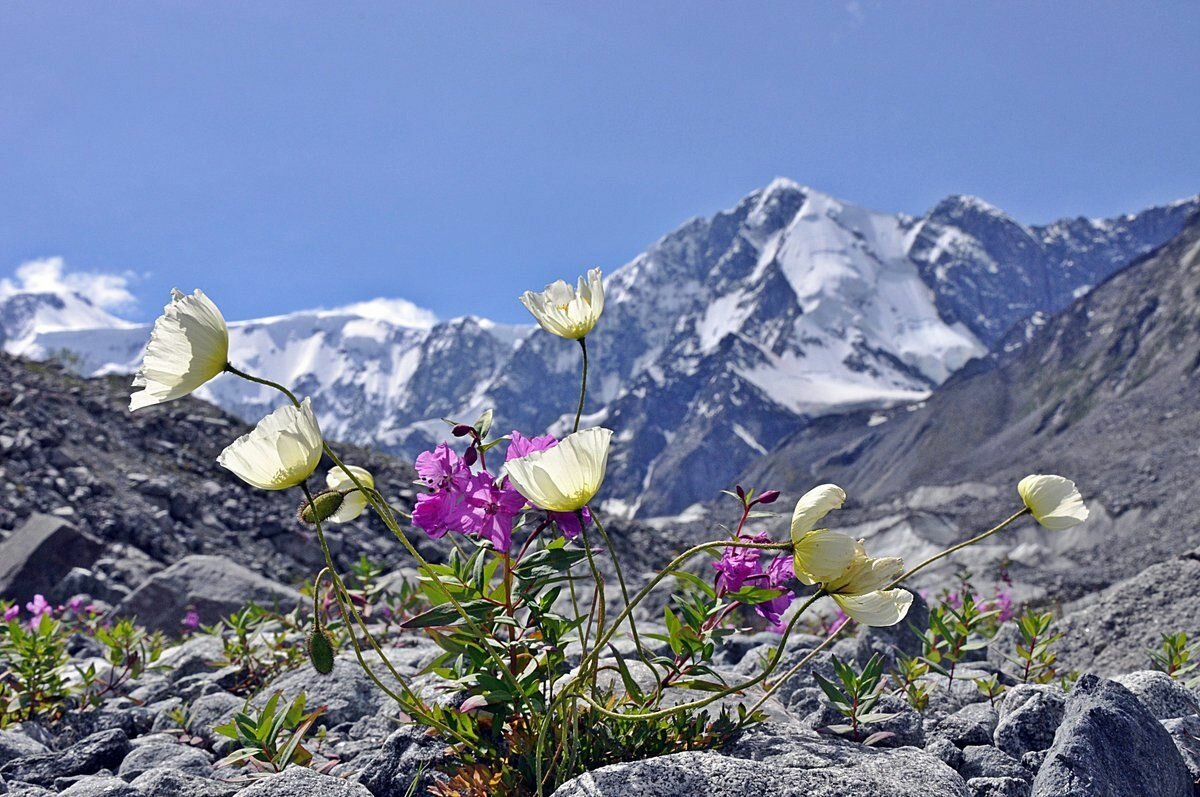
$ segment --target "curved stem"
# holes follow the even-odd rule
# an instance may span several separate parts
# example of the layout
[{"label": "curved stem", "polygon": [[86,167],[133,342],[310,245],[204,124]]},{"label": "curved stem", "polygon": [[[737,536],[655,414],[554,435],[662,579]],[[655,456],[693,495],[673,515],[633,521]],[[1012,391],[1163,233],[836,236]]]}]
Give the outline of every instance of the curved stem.
[{"label": "curved stem", "polygon": [[1024,515],[1031,511],[1026,507],[1011,516],[996,526],[978,535],[945,550],[925,560],[900,576],[887,585],[884,589],[891,589],[930,565],[962,549],[977,543],[993,535]]},{"label": "curved stem", "polygon": [[572,432],[577,432],[579,428],[581,416],[583,411],[587,386],[588,372],[588,355],[586,343],[586,338],[579,338],[578,341],[581,347],[582,355],[582,375],[581,386],[578,405]]},{"label": "curved stem", "polygon": [[[596,513],[592,511],[591,516],[610,554],[615,570],[624,603],[629,604],[629,594],[617,553],[610,538]],[[658,678],[658,671],[651,662],[651,657],[646,652],[639,635],[636,623],[630,614],[628,623],[636,649],[643,662],[650,670],[657,682]],[[582,512],[580,512],[580,523],[582,529],[583,525]]]},{"label": "curved stem", "polygon": [[614,634],[616,629],[631,613],[634,607],[643,600],[667,577],[671,575],[683,563],[698,553],[715,548],[738,547],[765,550],[790,550],[792,546],[791,542],[777,543],[754,543],[737,540],[717,540],[696,545],[676,557],[641,589],[625,606],[603,638],[597,639],[593,651],[593,655],[604,647]]},{"label": "curved stem", "polygon": [[299,406],[301,402],[296,397],[288,388],[276,382],[251,375],[239,369],[227,362],[224,369],[227,372],[251,382],[259,384],[273,388],[285,394],[295,406]]},{"label": "curved stem", "polygon": [[[669,716],[678,712],[701,708],[732,694],[743,691],[766,680],[777,667],[794,626],[798,620],[816,600],[824,596],[824,591],[818,591],[808,598],[792,617],[782,634],[771,660],[761,673],[738,685],[721,690],[701,699],[650,712],[628,713],[614,712],[598,704],[584,695],[578,697],[602,715],[618,719],[635,720],[657,719]],[[828,638],[823,644],[806,656],[802,662],[810,660],[813,655],[829,643]],[[755,704],[755,709],[765,701],[765,696]]]}]

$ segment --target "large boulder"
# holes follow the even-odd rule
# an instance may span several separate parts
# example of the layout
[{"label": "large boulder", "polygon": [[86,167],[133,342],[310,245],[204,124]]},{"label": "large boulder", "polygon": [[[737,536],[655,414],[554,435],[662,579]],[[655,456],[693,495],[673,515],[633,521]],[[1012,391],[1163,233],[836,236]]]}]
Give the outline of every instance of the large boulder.
[{"label": "large boulder", "polygon": [[1200,714],[1200,704],[1196,695],[1166,673],[1156,670],[1143,670],[1114,678],[1113,680],[1125,687],[1147,708],[1156,719],[1163,720]]},{"label": "large boulder", "polygon": [[410,725],[394,731],[376,752],[364,755],[354,761],[354,766],[360,770],[353,779],[367,787],[375,797],[403,797],[408,794],[425,794],[438,780],[438,770],[450,760],[450,750],[446,744],[419,727]]},{"label": "large boulder", "polygon": [[49,595],[63,578],[74,568],[89,566],[99,557],[104,547],[101,541],[82,532],[60,517],[34,513],[0,545],[0,597],[20,601],[27,601],[37,594]]},{"label": "large boulder", "polygon": [[1196,785],[1196,793],[1200,796],[1200,716],[1191,716],[1161,721],[1163,726],[1171,736],[1186,764]]},{"label": "large boulder", "polygon": [[279,774],[260,780],[236,793],[236,797],[372,797],[371,793],[363,786],[335,777],[319,774],[312,769],[292,767]]},{"label": "large boulder", "polygon": [[212,755],[201,749],[177,743],[155,743],[135,747],[123,760],[117,774],[127,781],[132,781],[142,774],[152,769],[164,767],[202,777],[206,777],[212,774]]},{"label": "large boulder", "polygon": [[147,770],[130,783],[147,797],[160,795],[174,797],[230,797],[239,788],[225,781],[209,779],[163,767]]},{"label": "large boulder", "polygon": [[1057,647],[1059,661],[1063,668],[1085,670],[1108,676],[1140,670],[1148,664],[1147,649],[1159,647],[1163,634],[1186,631],[1190,639],[1200,637],[1200,591],[1194,588],[1200,581],[1200,549],[1149,567],[1134,577],[1118,583],[1098,594],[1088,596],[1067,607],[1061,620],[1056,623],[1056,629],[1064,634]]},{"label": "large boulder", "polygon": [[916,748],[877,749],[819,735],[795,725],[768,723],[752,729],[721,751],[683,752],[635,762],[609,765],[575,778],[559,788],[552,797],[697,797],[740,797],[749,793],[759,797],[969,797],[966,785],[961,777],[936,757]]},{"label": "large boulder", "polygon": [[1064,717],[1047,756],[1034,779],[1033,797],[1191,797],[1193,785],[1188,769],[1171,736],[1129,690],[1117,683],[1088,674],[1079,679],[1068,698]]},{"label": "large boulder", "polygon": [[42,753],[15,759],[0,767],[0,779],[23,781],[45,787],[53,785],[57,779],[96,773],[102,769],[115,770],[129,751],[130,745],[125,732],[119,729],[111,729],[91,735],[62,751]]},{"label": "large boulder", "polygon": [[1019,761],[1027,753],[1049,749],[1054,740],[1055,735],[1064,715],[1066,699],[1061,689],[1054,685],[1020,684],[1007,691],[1000,705],[998,721],[993,735],[994,745]]},{"label": "large boulder", "polygon": [[187,611],[194,608],[203,623],[212,623],[252,602],[264,607],[289,611],[303,603],[304,598],[298,591],[273,581],[221,556],[195,555],[183,558],[173,565],[153,575],[118,604],[111,616],[135,616],[141,624],[152,630],[177,631]]},{"label": "large boulder", "polygon": [[0,767],[14,759],[49,752],[45,745],[17,730],[0,730]]}]

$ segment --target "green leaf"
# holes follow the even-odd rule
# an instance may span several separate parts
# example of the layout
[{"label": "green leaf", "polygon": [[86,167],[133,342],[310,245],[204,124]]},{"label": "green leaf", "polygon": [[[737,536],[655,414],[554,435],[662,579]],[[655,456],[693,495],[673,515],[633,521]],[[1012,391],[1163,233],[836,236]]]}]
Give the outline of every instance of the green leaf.
[{"label": "green leaf", "polygon": [[745,605],[754,605],[766,602],[778,597],[784,592],[780,589],[771,589],[747,585],[735,592],[728,595],[730,599],[741,603]]},{"label": "green leaf", "polygon": [[[405,629],[434,627],[455,625],[462,622],[462,615],[453,605],[445,604],[428,610],[405,621],[400,627]],[[499,607],[487,600],[475,600],[461,604],[463,611],[475,621],[482,621]]]}]

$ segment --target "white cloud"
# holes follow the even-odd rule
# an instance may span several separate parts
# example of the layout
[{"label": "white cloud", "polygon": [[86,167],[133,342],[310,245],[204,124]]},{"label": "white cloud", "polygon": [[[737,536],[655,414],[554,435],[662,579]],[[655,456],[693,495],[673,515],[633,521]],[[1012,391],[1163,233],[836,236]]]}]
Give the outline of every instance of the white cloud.
[{"label": "white cloud", "polygon": [[14,278],[0,278],[0,300],[19,293],[76,293],[88,299],[93,305],[108,311],[117,311],[135,305],[135,297],[129,289],[130,273],[126,272],[121,274],[75,271],[68,271],[62,257],[52,257],[24,262],[14,270]]},{"label": "white cloud", "polygon": [[865,18],[863,7],[859,0],[849,0],[845,3],[844,7],[857,24],[861,24]]}]

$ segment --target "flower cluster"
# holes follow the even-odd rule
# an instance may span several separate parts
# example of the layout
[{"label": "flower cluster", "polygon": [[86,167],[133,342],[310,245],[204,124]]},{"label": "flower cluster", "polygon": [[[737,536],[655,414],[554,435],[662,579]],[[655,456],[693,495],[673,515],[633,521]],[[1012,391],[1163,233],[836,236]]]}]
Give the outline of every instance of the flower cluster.
[{"label": "flower cluster", "polygon": [[[790,556],[782,555],[773,557],[764,565],[763,549],[730,546],[724,549],[721,559],[712,565],[717,572],[717,588],[720,595],[735,593],[747,586],[780,591],[778,596],[753,604],[755,612],[766,619],[772,630],[782,631],[782,617],[797,596],[788,586],[793,577]],[[771,542],[767,532],[740,537],[746,542],[761,543]]]},{"label": "flower cluster", "polygon": [[413,513],[413,523],[435,539],[453,531],[489,541],[497,551],[509,552],[514,524],[527,505],[546,514],[539,529],[553,523],[568,540],[580,536],[583,525],[590,522],[590,511],[586,505],[594,496],[603,480],[611,431],[594,427],[571,435],[560,442],[550,435],[529,438],[514,430],[509,436],[504,466],[498,476],[489,471],[477,440],[462,458],[444,442],[417,457],[416,468],[420,482],[432,491],[419,495]]},{"label": "flower cluster", "polygon": [[[71,618],[83,622],[92,620],[100,614],[100,610],[92,604],[85,604],[83,598],[79,597],[72,598],[67,604],[56,606],[48,601],[41,593],[34,595],[33,599],[25,604],[25,609],[30,616],[26,624],[31,628],[36,628],[43,616],[64,619]],[[4,622],[11,622],[20,618],[21,614],[20,604],[12,604],[3,610],[1,616]]]}]

